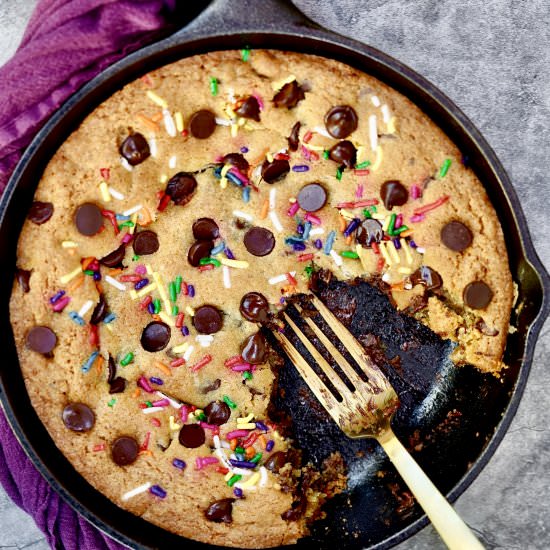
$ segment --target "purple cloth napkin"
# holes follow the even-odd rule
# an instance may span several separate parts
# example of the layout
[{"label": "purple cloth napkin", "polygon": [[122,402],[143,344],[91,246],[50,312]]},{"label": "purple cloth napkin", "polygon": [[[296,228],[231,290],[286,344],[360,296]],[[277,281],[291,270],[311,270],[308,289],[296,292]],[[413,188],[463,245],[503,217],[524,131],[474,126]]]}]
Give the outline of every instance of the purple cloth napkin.
[{"label": "purple cloth napkin", "polygon": [[[170,28],[168,21],[175,27],[183,25],[182,19],[197,11],[196,6],[205,2],[195,2],[193,7],[186,6],[186,14],[177,11],[176,0],[41,0],[34,11],[16,55],[0,70],[2,89],[0,96],[0,194],[4,189],[10,176],[24,149],[49,116],[75,91],[106,67],[130,52],[156,39]],[[15,438],[4,416],[0,410],[0,482],[14,502],[32,516],[52,547],[68,550],[99,550],[124,548],[91,525],[66,504],[35,469]]]}]

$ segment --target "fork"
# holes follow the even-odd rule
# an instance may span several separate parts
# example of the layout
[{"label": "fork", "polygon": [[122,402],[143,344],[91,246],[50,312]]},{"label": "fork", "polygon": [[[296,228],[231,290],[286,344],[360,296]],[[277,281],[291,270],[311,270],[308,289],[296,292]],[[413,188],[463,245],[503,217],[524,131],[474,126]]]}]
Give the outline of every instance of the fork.
[{"label": "fork", "polygon": [[[274,335],[313,393],[346,435],[351,438],[374,438],[381,445],[449,549],[456,550],[484,549],[479,541],[393,433],[390,422],[399,404],[397,394],[379,367],[373,363],[357,340],[317,297],[313,296],[312,303],[357,364],[366,377],[367,382],[360,376],[316,323],[308,315],[302,317],[348,379],[348,386],[340,374],[335,370],[294,322],[287,312],[282,313],[286,322],[311,355],[340,397],[336,397],[331,390],[293,345],[283,332],[273,331]],[[303,309],[297,304],[293,305],[301,315]]]}]

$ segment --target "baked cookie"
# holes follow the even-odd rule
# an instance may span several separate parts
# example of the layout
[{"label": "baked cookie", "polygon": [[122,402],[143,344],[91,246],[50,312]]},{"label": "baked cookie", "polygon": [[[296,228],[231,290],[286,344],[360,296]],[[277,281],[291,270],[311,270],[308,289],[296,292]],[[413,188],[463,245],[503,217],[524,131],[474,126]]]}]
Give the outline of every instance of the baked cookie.
[{"label": "baked cookie", "polygon": [[502,231],[482,184],[462,160],[458,149],[431,120],[406,98],[372,77],[343,64],[320,57],[287,52],[254,50],[243,59],[238,51],[215,52],[184,59],[161,68],[124,87],[92,112],[56,152],[43,174],[18,243],[18,270],[10,304],[12,324],[24,378],[33,405],[60,450],[92,485],[118,505],[162,527],[189,538],[220,545],[257,548],[291,543],[303,536],[325,500],[345,487],[344,467],[336,455],[322,473],[301,463],[299,453],[267,413],[276,370],[269,368],[276,360],[259,328],[283,307],[287,296],[308,291],[309,277],[318,269],[331,270],[339,280],[378,278],[397,307],[420,320],[442,337],[456,341],[453,360],[498,374],[506,341],[513,291]]}]

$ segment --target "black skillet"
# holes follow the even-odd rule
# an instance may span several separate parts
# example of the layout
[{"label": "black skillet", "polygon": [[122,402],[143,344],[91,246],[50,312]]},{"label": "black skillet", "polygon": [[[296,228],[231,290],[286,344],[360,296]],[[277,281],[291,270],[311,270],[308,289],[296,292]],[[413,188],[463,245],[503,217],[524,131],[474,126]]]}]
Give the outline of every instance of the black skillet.
[{"label": "black skillet", "polygon": [[[0,203],[1,313],[0,341],[4,356],[0,368],[0,399],[13,431],[40,472],[69,504],[96,526],[119,541],[133,547],[166,548],[180,546],[199,549],[207,546],[177,537],[115,506],[86,482],[57,449],[30,404],[18,364],[9,320],[8,305],[16,261],[16,241],[44,166],[62,142],[95,107],[123,85],[153,69],[183,57],[204,52],[245,47],[282,49],[319,55],[338,60],[373,75],[411,99],[452,138],[484,184],[504,229],[513,278],[518,285],[519,299],[511,320],[518,330],[508,338],[505,360],[510,367],[500,381],[468,367],[457,369],[448,364],[449,344],[438,339],[414,322],[396,317],[376,290],[363,286],[350,290],[359,303],[376,303],[382,322],[368,324],[364,317],[362,329],[378,333],[387,346],[388,358],[400,353],[403,377],[389,371],[404,403],[393,426],[403,442],[418,448],[414,456],[443,493],[453,502],[472,482],[495,451],[515,413],[526,382],[537,336],[550,308],[550,280],[535,253],[516,194],[498,159],[474,126],[446,96],[412,70],[379,51],[316,26],[283,0],[216,0],[186,28],[117,62],[71,97],[36,136],[14,172]],[[280,382],[290,390],[279,406],[292,411],[295,422],[294,434],[308,457],[318,464],[331,449],[341,449],[353,473],[352,488],[346,495],[334,498],[327,506],[327,519],[316,524],[311,537],[299,542],[298,547],[388,548],[414,534],[428,522],[419,509],[408,500],[399,478],[373,442],[349,443],[329,422],[316,429],[323,414],[302,390],[292,368],[287,364]],[[426,346],[422,352],[402,352],[395,330],[386,330],[384,320],[401,326]],[[420,368],[417,378],[410,374]]]}]

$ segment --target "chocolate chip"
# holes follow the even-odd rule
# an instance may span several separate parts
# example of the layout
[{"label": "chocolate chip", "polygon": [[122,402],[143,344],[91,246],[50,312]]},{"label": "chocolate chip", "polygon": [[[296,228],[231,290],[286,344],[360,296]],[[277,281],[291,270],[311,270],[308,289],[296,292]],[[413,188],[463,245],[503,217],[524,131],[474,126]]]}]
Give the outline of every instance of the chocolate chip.
[{"label": "chocolate chip", "polygon": [[260,121],[260,110],[258,100],[254,96],[250,96],[244,100],[240,102],[239,106],[235,109],[235,113],[239,116],[245,118],[252,119],[258,122]]},{"label": "chocolate chip", "polygon": [[258,292],[249,292],[242,297],[240,304],[240,312],[245,319],[252,322],[264,322],[268,319],[269,305],[267,298],[262,294]]},{"label": "chocolate chip", "polygon": [[153,321],[144,328],[141,337],[141,344],[144,349],[149,352],[158,352],[165,348],[169,342],[171,334],[171,330],[169,326],[163,322]]},{"label": "chocolate chip", "polygon": [[204,412],[207,417],[207,423],[212,424],[219,426],[227,422],[231,414],[231,410],[225,402],[221,401],[213,401],[204,408]]},{"label": "chocolate chip", "polygon": [[242,154],[238,153],[229,153],[224,156],[222,160],[224,164],[230,164],[238,169],[243,175],[247,174],[249,167],[249,163]]},{"label": "chocolate chip", "polygon": [[209,257],[214,244],[212,241],[196,241],[190,248],[188,252],[188,262],[194,267],[200,266],[200,260],[204,258]]},{"label": "chocolate chip", "polygon": [[299,141],[299,133],[301,126],[301,122],[296,122],[292,128],[289,137],[287,138],[289,150],[291,151],[295,151],[298,149]]},{"label": "chocolate chip", "polygon": [[266,339],[261,332],[257,332],[257,333],[250,335],[243,343],[241,347],[241,355],[246,362],[253,364],[259,364],[264,363],[267,353]]},{"label": "chocolate chip", "polygon": [[244,236],[243,240],[245,246],[249,253],[259,257],[265,256],[271,253],[275,245],[275,238],[272,232],[265,228],[255,226],[249,229]]},{"label": "chocolate chip", "polygon": [[112,252],[100,259],[99,263],[107,267],[112,268],[124,267],[122,263],[124,259],[125,255],[126,247],[124,243]]},{"label": "chocolate chip", "polygon": [[220,234],[219,232],[219,228],[216,222],[210,218],[200,218],[193,223],[192,230],[194,236],[197,240],[208,241],[212,241],[218,238]]},{"label": "chocolate chip", "polygon": [[299,86],[296,80],[292,80],[294,81],[287,83],[277,92],[273,98],[274,106],[278,108],[286,107],[287,109],[291,109],[295,107],[299,101],[305,98],[304,90]]},{"label": "chocolate chip", "polygon": [[183,206],[190,201],[197,187],[197,182],[193,174],[184,172],[178,172],[168,181],[165,193],[170,196],[173,202],[178,205]]},{"label": "chocolate chip", "polygon": [[286,452],[281,451],[277,451],[271,455],[264,465],[267,469],[275,473],[277,473],[288,461]]},{"label": "chocolate chip", "polygon": [[343,139],[356,130],[358,123],[358,118],[354,109],[348,105],[339,105],[331,108],[326,114],[324,119],[326,128],[329,134],[333,137],[339,139]]},{"label": "chocolate chip", "polygon": [[198,424],[185,424],[181,429],[179,433],[179,441],[182,446],[189,448],[195,448],[199,447],[204,444],[205,440],[205,432],[203,428]]},{"label": "chocolate chip", "polygon": [[355,235],[355,239],[357,243],[365,246],[370,247],[373,242],[379,243],[383,238],[384,234],[381,223],[377,220],[371,218],[367,218],[361,222],[356,231]]},{"label": "chocolate chip", "polygon": [[54,348],[57,342],[57,338],[54,332],[49,327],[43,326],[35,326],[27,333],[26,344],[31,350],[46,355],[50,353]]},{"label": "chocolate chip", "polygon": [[121,393],[125,390],[127,381],[124,378],[116,376],[117,367],[115,362],[111,355],[109,355],[108,364],[108,374],[107,383],[110,385],[109,394]]},{"label": "chocolate chip", "polygon": [[307,497],[302,494],[299,499],[293,503],[292,508],[282,513],[281,516],[282,519],[288,521],[296,521],[300,519],[304,514],[306,510],[307,506]]},{"label": "chocolate chip", "polygon": [[30,286],[29,282],[30,282],[31,271],[22,269],[17,267],[16,272],[16,278],[24,293],[28,293],[30,290]]},{"label": "chocolate chip", "polygon": [[440,236],[441,240],[446,247],[457,252],[461,252],[470,246],[473,240],[473,236],[469,228],[461,222],[454,220],[456,221],[451,221],[444,226],[441,230]]},{"label": "chocolate chip", "polygon": [[290,169],[289,161],[285,159],[275,159],[270,162],[266,159],[262,164],[261,175],[266,182],[271,184],[281,180],[286,177]]},{"label": "chocolate chip", "polygon": [[54,207],[52,203],[46,202],[34,201],[31,206],[31,207],[27,216],[29,220],[38,225],[40,225],[48,221],[52,216],[54,211]]},{"label": "chocolate chip", "polygon": [[234,498],[226,498],[214,502],[209,506],[205,512],[205,516],[208,520],[219,523],[219,522],[230,523],[232,522],[232,505],[235,500]]},{"label": "chocolate chip", "polygon": [[96,325],[100,323],[104,319],[107,314],[107,304],[104,295],[100,293],[99,300],[94,309],[91,317],[90,322],[92,325]]},{"label": "chocolate chip", "polygon": [[220,387],[221,383],[221,379],[217,379],[212,382],[203,387],[202,386],[201,393],[206,394],[216,390]]},{"label": "chocolate chip", "polygon": [[199,139],[205,139],[211,136],[216,128],[215,114],[208,110],[199,110],[192,115],[189,121],[189,130],[192,136]]},{"label": "chocolate chip", "polygon": [[77,208],[75,215],[75,223],[77,228],[80,233],[86,236],[92,236],[98,233],[103,225],[103,220],[101,210],[98,206],[92,203],[84,203]]},{"label": "chocolate chip", "polygon": [[424,286],[429,290],[440,288],[442,285],[442,279],[440,275],[433,269],[428,266],[420,266],[415,272],[410,275],[410,279],[413,286],[420,284]]},{"label": "chocolate chip", "polygon": [[352,142],[345,140],[341,141],[332,147],[329,151],[329,158],[334,161],[338,163],[339,165],[343,165],[348,168],[352,168],[356,162],[356,155],[357,151],[355,147]]},{"label": "chocolate chip", "polygon": [[193,318],[193,324],[198,332],[202,334],[212,334],[221,330],[223,323],[223,318],[221,312],[216,307],[209,305],[204,305],[196,309]]},{"label": "chocolate chip", "polygon": [[139,256],[152,254],[158,251],[159,247],[159,242],[157,234],[153,231],[149,230],[144,230],[136,234],[133,240],[133,249],[135,254]]},{"label": "chocolate chip", "polygon": [[117,370],[115,361],[114,360],[110,354],[109,353],[108,364],[108,376],[107,381],[109,384],[115,379],[116,375],[116,370]]},{"label": "chocolate chip", "polygon": [[120,393],[124,392],[127,380],[120,376],[115,378],[109,383],[110,388],[109,390],[109,394],[113,394]]},{"label": "chocolate chip", "polygon": [[127,137],[122,143],[119,149],[120,154],[127,160],[130,165],[134,166],[140,164],[150,156],[150,150],[149,145],[145,137],[140,133],[134,133]]},{"label": "chocolate chip", "polygon": [[323,186],[317,183],[312,183],[304,186],[298,193],[297,200],[300,207],[307,212],[314,212],[322,208],[325,204],[327,200],[327,193]]},{"label": "chocolate chip", "polygon": [[92,410],[86,405],[82,403],[69,403],[64,409],[62,415],[63,422],[68,429],[77,432],[86,432],[91,430],[95,423],[95,416]]},{"label": "chocolate chip", "polygon": [[408,199],[408,190],[402,185],[400,181],[394,180],[388,180],[382,184],[380,194],[386,209],[391,210],[395,206],[400,206],[406,203]]},{"label": "chocolate chip", "polygon": [[111,451],[112,459],[118,466],[124,466],[132,464],[137,458],[139,451],[139,446],[135,439],[129,436],[121,436],[114,441],[111,446]]},{"label": "chocolate chip", "polygon": [[483,309],[487,307],[491,301],[494,295],[490,287],[484,281],[475,281],[468,284],[464,289],[463,294],[463,298],[466,305],[474,309]]},{"label": "chocolate chip", "polygon": [[498,335],[499,333],[498,329],[497,329],[493,327],[489,327],[482,318],[479,318],[476,322],[475,327],[483,334],[487,336],[494,337]]}]

